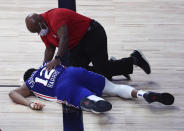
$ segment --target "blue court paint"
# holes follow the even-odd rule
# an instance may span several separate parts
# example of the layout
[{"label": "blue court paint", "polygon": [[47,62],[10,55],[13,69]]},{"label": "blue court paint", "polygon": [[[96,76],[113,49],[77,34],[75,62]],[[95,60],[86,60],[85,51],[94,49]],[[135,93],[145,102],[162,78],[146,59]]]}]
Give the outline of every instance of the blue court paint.
[{"label": "blue court paint", "polygon": [[[84,131],[83,124],[83,115],[82,110],[76,109],[72,107],[69,107],[63,104],[62,107],[63,105],[63,130],[66,131]],[[58,0],[58,8],[65,8],[70,9],[74,11],[76,11],[76,1],[74,0]],[[69,51],[67,51],[63,57],[62,60],[62,64],[67,66],[68,64],[69,66],[69,60],[68,62],[69,55]]]}]

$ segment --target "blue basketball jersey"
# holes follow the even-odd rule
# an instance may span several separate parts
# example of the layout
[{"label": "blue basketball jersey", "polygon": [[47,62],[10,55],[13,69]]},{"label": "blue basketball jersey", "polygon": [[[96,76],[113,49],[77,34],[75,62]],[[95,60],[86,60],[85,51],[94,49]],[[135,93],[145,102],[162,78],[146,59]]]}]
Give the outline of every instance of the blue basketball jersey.
[{"label": "blue basketball jersey", "polygon": [[40,66],[38,70],[34,71],[31,76],[25,83],[30,90],[38,97],[42,98],[46,100],[53,101],[57,101],[56,93],[55,92],[56,86],[56,82],[59,76],[64,72],[65,68],[61,65],[57,66],[56,69],[52,69],[51,71],[46,70],[46,64],[48,63],[46,63],[41,66]]}]

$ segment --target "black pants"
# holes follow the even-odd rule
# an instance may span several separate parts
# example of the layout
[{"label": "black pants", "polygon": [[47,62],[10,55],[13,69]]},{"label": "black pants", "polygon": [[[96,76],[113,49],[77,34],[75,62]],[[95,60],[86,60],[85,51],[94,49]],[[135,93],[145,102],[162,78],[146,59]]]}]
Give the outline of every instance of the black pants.
[{"label": "black pants", "polygon": [[[89,70],[103,75],[108,78],[110,78],[113,76],[115,76],[125,74],[131,74],[133,71],[133,61],[132,57],[124,58],[117,60],[113,61],[108,60],[107,43],[107,37],[104,28],[97,22],[93,20],[92,21],[90,25],[90,29],[85,35],[78,45],[72,49],[70,51],[69,61],[70,65],[74,66],[78,66],[83,67]],[[89,66],[89,63],[92,62],[93,66]]]}]

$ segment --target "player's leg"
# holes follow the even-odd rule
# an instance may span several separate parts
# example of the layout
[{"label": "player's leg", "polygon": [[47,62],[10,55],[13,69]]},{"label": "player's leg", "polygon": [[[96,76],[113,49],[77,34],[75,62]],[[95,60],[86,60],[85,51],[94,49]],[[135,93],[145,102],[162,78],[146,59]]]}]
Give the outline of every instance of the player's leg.
[{"label": "player's leg", "polygon": [[[89,77],[85,75],[88,71],[82,68],[72,67],[68,67],[63,74],[58,80],[57,84],[56,93],[57,99],[61,100],[59,101],[64,101],[69,104],[87,111],[100,112],[104,112],[109,111],[112,107],[112,105],[108,102],[106,101],[102,98],[100,96],[104,87],[104,82],[106,81],[99,82],[101,81],[98,81],[98,85],[103,87],[99,87],[99,90],[101,90],[97,92],[93,92],[93,90],[89,90],[87,87],[89,83],[92,86],[96,84],[90,83],[87,81]],[[96,94],[100,95],[98,96],[94,95]]]},{"label": "player's leg", "polygon": [[66,94],[63,98],[62,93],[59,93],[59,88],[57,91],[57,97],[58,101],[64,101],[68,106],[72,106],[78,108],[79,108],[85,111],[90,111],[96,113],[100,113],[105,112],[111,110],[112,106],[109,102],[100,97],[96,96],[93,92],[89,91],[87,88],[79,86],[77,86],[73,87],[77,89],[70,91],[70,95],[66,96]]},{"label": "player's leg", "polygon": [[[93,72],[85,70],[86,69],[74,67],[69,67],[68,69],[67,67],[68,77],[73,81],[71,82],[76,82],[78,86],[74,89],[78,89],[74,91],[72,91],[76,93],[71,96],[77,97],[73,100],[80,100],[80,106],[83,110],[95,112],[104,112],[109,111],[112,107],[112,105],[107,101],[102,98],[101,97],[103,88],[104,88],[105,83],[105,79],[103,76]],[[90,96],[90,92],[94,94],[92,94]],[[77,94],[77,96],[74,95]],[[88,94],[88,96],[85,95]]]},{"label": "player's leg", "polygon": [[173,104],[174,100],[174,98],[171,94],[167,93],[163,93],[149,92],[151,91],[147,92],[142,90],[137,90],[134,88],[130,86],[126,85],[121,85],[115,84],[106,79],[105,82],[105,87],[103,91],[103,93],[111,96],[120,96],[120,97],[128,99],[133,98],[140,98],[145,100],[149,103],[155,102],[159,102],[166,105],[170,105]]},{"label": "player's leg", "polygon": [[65,78],[64,82],[66,82],[66,79],[69,79],[72,83],[76,83],[81,86],[84,87],[93,92],[98,96],[100,97],[102,94],[103,88],[104,90],[105,81],[105,77],[103,77],[103,76],[96,73],[92,72],[80,67],[71,67],[73,66],[66,68],[65,72],[63,73],[62,78]]}]

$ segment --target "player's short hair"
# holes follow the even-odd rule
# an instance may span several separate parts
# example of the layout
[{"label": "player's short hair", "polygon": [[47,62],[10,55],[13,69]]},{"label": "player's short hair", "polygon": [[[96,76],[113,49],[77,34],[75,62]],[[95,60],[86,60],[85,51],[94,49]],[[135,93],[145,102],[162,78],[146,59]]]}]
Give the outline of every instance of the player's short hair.
[{"label": "player's short hair", "polygon": [[24,82],[31,76],[33,72],[37,70],[38,69],[32,68],[31,68],[26,71],[25,72],[23,77],[24,81]]}]

